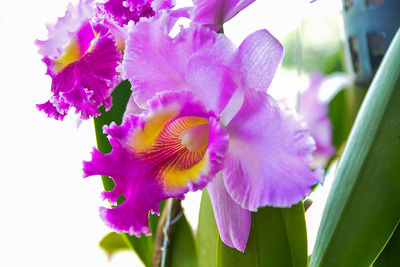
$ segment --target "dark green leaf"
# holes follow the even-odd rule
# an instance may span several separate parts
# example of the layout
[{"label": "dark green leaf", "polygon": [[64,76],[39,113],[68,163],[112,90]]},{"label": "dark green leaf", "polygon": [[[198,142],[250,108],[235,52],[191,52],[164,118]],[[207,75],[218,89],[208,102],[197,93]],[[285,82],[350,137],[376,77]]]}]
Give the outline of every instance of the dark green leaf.
[{"label": "dark green leaf", "polygon": [[307,266],[308,259],[306,229],[304,214],[304,209],[302,203],[297,204],[290,208],[285,209],[268,207],[259,209],[259,211],[252,214],[252,224],[249,238],[244,254],[227,246],[220,240],[214,217],[210,200],[207,193],[203,191],[200,213],[198,238],[197,236],[200,267],[207,266],[225,266],[229,267],[242,266],[258,266],[285,267],[296,266],[303,267]]},{"label": "dark green leaf", "polygon": [[353,122],[351,108],[352,110],[352,102],[350,98],[352,88],[346,88],[337,93],[329,103],[329,110],[328,115],[331,121],[332,125],[332,139],[334,146],[339,150],[343,144],[346,140],[350,132],[351,128]]},{"label": "dark green leaf", "polygon": [[391,237],[389,241],[386,245],[384,249],[380,254],[378,258],[373,265],[375,267],[386,267],[395,266],[399,265],[400,261],[400,228],[398,225],[396,229],[396,230]]},{"label": "dark green leaf", "polygon": [[114,232],[112,232],[108,234],[100,241],[99,246],[106,252],[110,259],[112,255],[119,251],[129,249],[129,248],[121,235]]},{"label": "dark green leaf", "polygon": [[169,251],[168,258],[168,266],[173,267],[197,267],[197,259],[195,243],[193,232],[184,215],[183,214],[176,223],[177,224],[171,237],[171,241],[168,250]]},{"label": "dark green leaf", "polygon": [[311,266],[370,266],[378,255],[392,234],[400,219],[400,91],[400,31],[398,31],[378,71],[363,103],[343,153],[337,167],[335,180],[325,208],[313,254],[311,258]]}]

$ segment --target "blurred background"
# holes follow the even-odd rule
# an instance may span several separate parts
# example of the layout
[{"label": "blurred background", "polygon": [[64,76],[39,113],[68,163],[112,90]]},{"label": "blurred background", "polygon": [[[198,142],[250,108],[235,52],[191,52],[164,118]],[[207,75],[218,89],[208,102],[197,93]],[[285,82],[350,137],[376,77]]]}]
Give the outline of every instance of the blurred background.
[{"label": "blurred background", "polygon": [[[69,2],[76,4],[78,0],[4,1],[0,1],[0,78],[2,90],[0,100],[1,136],[0,140],[2,158],[0,162],[2,173],[0,192],[1,205],[0,236],[0,266],[141,266],[141,262],[132,251],[121,251],[110,258],[97,244],[110,231],[98,217],[98,207],[106,204],[99,198],[103,187],[100,178],[82,179],[82,160],[89,160],[92,149],[95,145],[95,134],[92,120],[82,122],[79,127],[77,118],[69,115],[62,122],[47,118],[45,114],[37,111],[35,105],[46,101],[50,95],[50,78],[45,75],[45,67],[34,43],[35,39],[47,39],[45,24],[56,21],[57,17],[63,16]],[[277,98],[296,98],[298,92],[307,87],[311,71],[318,70],[326,75],[333,73],[331,81],[326,87],[324,99],[330,101],[332,109],[339,110],[335,102],[343,101],[344,95],[337,90],[351,83],[351,77],[342,73],[345,69],[343,41],[342,5],[340,0],[325,1],[321,0],[311,4],[301,0],[285,0],[275,1],[257,0],[225,25],[225,33],[237,46],[249,34],[259,29],[267,29],[282,42],[285,48],[285,57],[270,90]],[[323,208],[332,179],[328,175],[323,186],[319,186],[310,197],[314,203],[306,213],[310,254],[313,248]],[[339,150],[352,124],[351,116],[344,116],[347,110],[340,108],[340,114],[331,116],[332,122],[344,125],[334,136],[334,144]],[[191,225],[196,229],[201,193],[189,193],[183,204],[185,213]],[[188,6],[191,1],[177,1],[180,6]]]}]

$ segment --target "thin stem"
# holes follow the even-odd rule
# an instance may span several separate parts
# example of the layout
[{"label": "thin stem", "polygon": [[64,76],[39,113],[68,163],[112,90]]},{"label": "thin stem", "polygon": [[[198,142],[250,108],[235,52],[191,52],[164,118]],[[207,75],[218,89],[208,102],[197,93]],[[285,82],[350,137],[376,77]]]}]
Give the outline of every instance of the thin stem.
[{"label": "thin stem", "polygon": [[174,229],[177,223],[183,214],[181,206],[181,199],[169,199],[164,206],[161,216],[158,222],[157,228],[154,239],[154,245],[152,259],[152,267],[165,267],[166,261],[167,261],[166,256],[168,247],[168,243],[170,243],[173,236]]},{"label": "thin stem", "polygon": [[163,246],[161,248],[162,253],[161,262],[161,267],[165,267],[165,262],[167,250],[168,240],[168,232],[170,224],[171,219],[172,203],[172,199],[169,199],[168,202],[168,211],[166,220],[165,225],[163,229],[164,238],[163,242]]}]

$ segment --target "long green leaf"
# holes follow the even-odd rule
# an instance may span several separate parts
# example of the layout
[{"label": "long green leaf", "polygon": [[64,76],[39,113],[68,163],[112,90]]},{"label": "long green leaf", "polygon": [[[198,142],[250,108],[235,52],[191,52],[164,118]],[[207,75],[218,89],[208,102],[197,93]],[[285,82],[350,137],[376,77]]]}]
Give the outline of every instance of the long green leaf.
[{"label": "long green leaf", "polygon": [[304,209],[302,203],[298,204],[286,209],[268,207],[259,209],[259,211],[252,213],[252,222],[250,235],[247,243],[245,252],[242,253],[225,245],[219,238],[212,210],[211,202],[206,192],[203,192],[200,215],[198,239],[200,266],[225,266],[229,267],[242,266],[255,266],[288,267],[292,266],[305,267],[308,263],[307,245],[306,228],[304,214]]},{"label": "long green leaf", "polygon": [[370,266],[378,255],[393,232],[400,219],[400,79],[400,31],[398,31],[378,71],[363,103],[337,168],[335,181],[331,191],[325,208],[313,254],[311,258],[311,266]]}]

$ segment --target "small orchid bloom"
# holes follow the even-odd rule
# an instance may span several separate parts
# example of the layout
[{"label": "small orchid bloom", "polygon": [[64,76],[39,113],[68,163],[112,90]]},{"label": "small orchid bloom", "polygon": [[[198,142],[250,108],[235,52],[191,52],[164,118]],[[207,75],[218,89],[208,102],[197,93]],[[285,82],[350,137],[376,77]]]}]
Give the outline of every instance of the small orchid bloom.
[{"label": "small orchid bloom", "polygon": [[214,25],[212,26],[222,25],[226,22],[232,18],[238,13],[256,0],[194,0],[194,7],[192,15],[193,20],[204,25]]},{"label": "small orchid bloom", "polygon": [[108,26],[99,20],[92,20],[96,15],[96,10],[92,1],[85,1],[81,0],[77,6],[70,5],[64,17],[61,17],[55,25],[48,27],[49,35],[48,40],[36,42],[47,66],[47,73],[52,79],[51,91],[52,95],[49,101],[37,106],[39,110],[43,110],[49,117],[62,120],[68,112],[71,107],[75,107],[76,113],[80,114],[81,119],[86,119],[90,117],[99,115],[97,108],[102,105],[109,109],[112,103],[110,92],[119,75],[116,68],[123,57],[117,47],[115,39]]},{"label": "small orchid bloom", "polygon": [[127,25],[131,21],[136,23],[142,18],[148,18],[154,16],[156,11],[163,9],[171,9],[174,5],[174,0],[109,0],[103,4],[99,5],[102,10],[115,20],[118,24],[123,25]]},{"label": "small orchid bloom", "polygon": [[131,109],[137,111],[139,107],[146,110],[142,115],[127,114],[121,126],[113,124],[105,129],[113,148],[112,153],[104,155],[95,149],[91,161],[84,163],[84,177],[101,174],[113,177],[116,186],[111,192],[104,192],[103,197],[109,198],[113,204],[121,194],[127,200],[114,209],[101,209],[102,216],[106,223],[117,231],[124,231],[138,235],[142,233],[149,234],[148,221],[149,211],[158,213],[158,205],[161,200],[172,197],[182,199],[185,192],[199,190],[207,187],[212,203],[217,224],[222,242],[243,252],[250,232],[251,212],[267,205],[281,207],[288,207],[300,201],[311,192],[311,186],[321,181],[321,173],[309,169],[315,144],[301,121],[293,112],[279,105],[266,91],[282,59],[283,49],[279,42],[266,30],[261,30],[249,35],[237,49],[229,39],[195,23],[188,28],[183,28],[175,38],[170,37],[165,14],[161,14],[146,21],[141,21],[130,29],[123,61],[124,72],[133,85],[133,98],[138,107]]},{"label": "small orchid bloom", "polygon": [[332,125],[328,115],[328,106],[319,98],[320,94],[321,86],[324,80],[324,76],[318,72],[314,72],[310,78],[310,83],[307,89],[300,93],[299,102],[299,112],[305,120],[310,130],[310,134],[316,142],[316,149],[313,154],[314,158],[314,165],[321,167],[323,167],[330,158],[335,153],[335,149],[332,143]]}]

